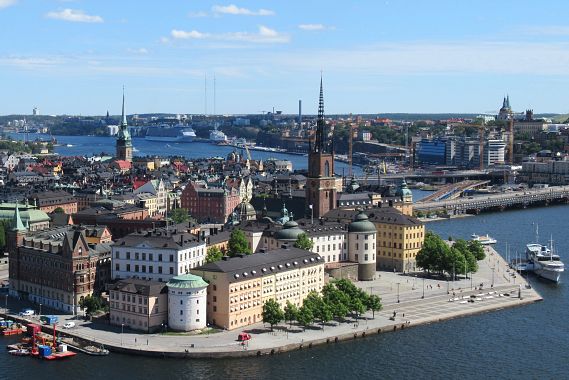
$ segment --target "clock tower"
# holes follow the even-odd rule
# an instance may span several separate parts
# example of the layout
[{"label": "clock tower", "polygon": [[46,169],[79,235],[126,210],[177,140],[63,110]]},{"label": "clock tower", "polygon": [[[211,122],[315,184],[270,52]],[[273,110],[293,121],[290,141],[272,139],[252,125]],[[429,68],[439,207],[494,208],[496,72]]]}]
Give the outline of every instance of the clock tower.
[{"label": "clock tower", "polygon": [[324,118],[324,105],[322,79],[321,76],[317,124],[316,131],[314,139],[310,141],[309,148],[308,176],[306,186],[306,205],[308,210],[312,209],[311,215],[316,218],[320,218],[329,211],[336,208],[336,204],[337,194],[335,185],[334,166],[334,153],[333,142],[328,135]]},{"label": "clock tower", "polygon": [[133,150],[132,141],[130,134],[128,130],[127,120],[125,112],[125,104],[124,87],[123,89],[122,110],[121,121],[120,123],[116,141],[116,156],[117,160],[124,160],[132,163]]}]

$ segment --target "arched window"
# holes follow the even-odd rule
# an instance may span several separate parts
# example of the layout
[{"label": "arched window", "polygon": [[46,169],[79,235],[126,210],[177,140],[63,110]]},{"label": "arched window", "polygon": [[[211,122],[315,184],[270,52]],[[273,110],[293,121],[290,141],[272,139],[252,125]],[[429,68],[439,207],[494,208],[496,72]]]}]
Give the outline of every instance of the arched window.
[{"label": "arched window", "polygon": [[330,175],[330,166],[329,161],[327,161],[325,162],[324,171],[324,175],[327,177],[331,176]]}]

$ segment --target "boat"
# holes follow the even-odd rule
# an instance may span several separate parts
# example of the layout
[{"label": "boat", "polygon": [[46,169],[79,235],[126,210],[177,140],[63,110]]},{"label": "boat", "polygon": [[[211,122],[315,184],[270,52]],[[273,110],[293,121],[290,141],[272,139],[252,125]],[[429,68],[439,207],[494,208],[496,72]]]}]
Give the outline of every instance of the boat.
[{"label": "boat", "polygon": [[150,127],[146,130],[145,140],[149,141],[170,142],[177,142],[186,143],[193,142],[196,135],[195,131],[190,127],[180,124],[173,127],[168,126],[164,126]]},{"label": "boat", "polygon": [[209,140],[214,143],[220,143],[227,142],[227,136],[223,132],[218,130],[218,126],[216,123],[214,126],[214,130],[210,130]]},{"label": "boat", "polygon": [[29,356],[31,353],[29,349],[23,348],[19,348],[21,349],[13,349],[8,351],[9,354],[16,356]]},{"label": "boat", "polygon": [[564,265],[559,256],[554,252],[553,245],[552,241],[550,247],[537,243],[531,243],[526,245],[526,256],[528,264],[532,267],[533,272],[537,274],[538,276],[556,283],[559,283],[561,275],[564,271]]},{"label": "boat", "polygon": [[472,234],[471,236],[472,240],[471,238],[472,241],[477,241],[481,244],[483,245],[487,245],[496,244],[497,242],[497,240],[491,237],[487,234],[485,236],[481,236],[476,234]]},{"label": "boat", "polygon": [[22,334],[24,330],[21,328],[17,328],[11,328],[2,330],[1,333],[2,336],[8,336]]}]

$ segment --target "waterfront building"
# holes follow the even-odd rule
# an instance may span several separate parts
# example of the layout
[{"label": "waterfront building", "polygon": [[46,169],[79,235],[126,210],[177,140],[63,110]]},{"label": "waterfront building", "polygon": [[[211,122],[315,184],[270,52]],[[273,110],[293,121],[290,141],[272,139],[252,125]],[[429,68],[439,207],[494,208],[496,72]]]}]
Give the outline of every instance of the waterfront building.
[{"label": "waterfront building", "polygon": [[275,299],[283,308],[288,300],[297,306],[301,306],[308,293],[312,291],[320,292],[324,284],[324,262],[318,254],[292,247],[273,250],[268,252],[229,258],[225,257],[222,261],[207,264],[192,270],[193,274],[200,276],[209,283],[207,290],[207,322],[232,331],[262,321],[262,309],[265,302],[270,299]]},{"label": "waterfront building", "polygon": [[113,259],[112,274],[113,279],[135,278],[155,280],[165,282],[178,275],[189,273],[190,269],[197,267],[205,263],[206,249],[205,241],[181,228],[176,226],[168,228],[161,228],[131,233],[117,240],[112,247],[112,255]]},{"label": "waterfront building", "polygon": [[358,280],[363,281],[375,279],[376,265],[376,228],[374,224],[370,222],[368,216],[361,210],[355,217],[353,222],[348,226],[349,256],[349,261],[358,263]]},{"label": "waterfront building", "polygon": [[[382,270],[393,270],[401,272],[416,271],[416,256],[423,245],[425,233],[425,227],[423,223],[417,219],[409,215],[405,215],[395,208],[386,206],[365,209],[369,221],[375,225],[376,231],[376,268]],[[354,220],[358,212],[355,210],[337,209],[328,213],[324,219],[346,224]]]},{"label": "waterfront building", "polygon": [[446,161],[447,153],[447,138],[437,138],[435,139],[423,139],[419,142],[417,150],[417,159],[420,165],[445,165]]},{"label": "waterfront building", "polygon": [[138,279],[122,279],[108,286],[109,298],[109,312],[110,324],[150,333],[165,329],[168,322],[168,300],[167,287],[164,283],[155,281]]},{"label": "waterfront building", "polygon": [[116,159],[132,163],[133,149],[132,142],[129,130],[128,131],[127,118],[125,112],[125,100],[124,91],[123,89],[122,110],[121,120],[117,134],[116,141]]},{"label": "waterfront building", "polygon": [[329,139],[326,129],[324,117],[324,104],[322,80],[321,77],[320,88],[320,93],[317,122],[315,137],[314,142],[310,142],[308,158],[308,176],[306,184],[306,208],[308,213],[315,218],[319,218],[336,207],[337,191],[334,170],[334,152],[332,139]]},{"label": "waterfront building", "polygon": [[569,185],[569,161],[564,159],[560,160],[550,158],[544,161],[527,161],[522,163],[522,168],[519,174],[519,180],[529,184],[530,185],[540,184],[561,185]]},{"label": "waterfront building", "polygon": [[207,289],[208,285],[201,277],[191,274],[186,274],[174,277],[167,283],[168,293],[168,324],[169,328],[179,331],[190,331],[206,328]]},{"label": "waterfront building", "polygon": [[43,192],[38,192],[33,194],[29,197],[31,202],[35,204],[40,210],[50,214],[58,208],[62,209],[64,213],[69,214],[77,213],[78,207],[77,201],[70,193],[63,191],[45,191]]},{"label": "waterfront building", "polygon": [[93,227],[77,226],[67,226],[35,232],[26,233],[20,218],[18,210],[16,210],[12,227],[8,237],[10,241],[9,262],[10,294],[67,313],[78,313],[79,303],[84,297],[102,292],[106,283],[110,282],[111,250],[109,244],[90,244],[87,239],[88,235],[92,234]]},{"label": "waterfront building", "polygon": [[235,188],[208,188],[195,182],[189,182],[182,192],[181,199],[181,206],[188,210],[189,214],[193,216],[197,221],[201,222],[226,223],[233,211],[241,201],[239,193]]}]

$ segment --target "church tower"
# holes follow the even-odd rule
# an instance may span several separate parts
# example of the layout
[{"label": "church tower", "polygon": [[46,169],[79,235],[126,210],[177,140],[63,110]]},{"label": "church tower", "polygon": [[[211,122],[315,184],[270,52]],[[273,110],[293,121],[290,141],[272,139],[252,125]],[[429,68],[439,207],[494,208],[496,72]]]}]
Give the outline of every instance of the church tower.
[{"label": "church tower", "polygon": [[124,160],[132,163],[132,150],[133,152],[132,142],[130,134],[128,130],[126,114],[125,113],[125,103],[124,88],[123,88],[122,111],[121,121],[119,127],[117,135],[116,146],[116,160]]},{"label": "church tower", "polygon": [[322,78],[321,76],[320,89],[320,93],[316,131],[314,141],[310,141],[309,149],[308,176],[306,186],[306,203],[307,209],[312,209],[311,215],[316,218],[321,217],[329,211],[336,208],[336,202],[337,196],[335,184],[334,169],[334,158],[333,141],[329,141],[324,118],[324,102],[323,93]]}]

